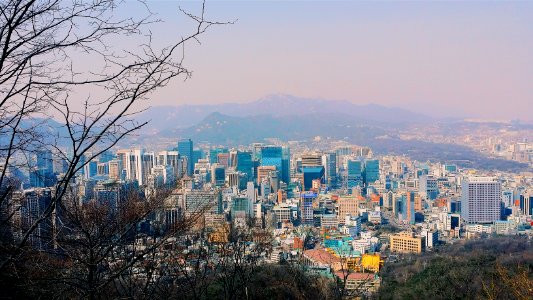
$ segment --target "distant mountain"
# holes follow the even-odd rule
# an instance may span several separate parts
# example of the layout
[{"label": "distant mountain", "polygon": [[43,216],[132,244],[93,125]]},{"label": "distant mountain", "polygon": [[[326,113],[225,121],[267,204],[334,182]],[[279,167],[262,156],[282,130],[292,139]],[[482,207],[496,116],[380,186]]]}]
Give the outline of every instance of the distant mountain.
[{"label": "distant mountain", "polygon": [[341,114],[358,118],[362,121],[377,122],[390,124],[399,123],[415,123],[432,121],[430,117],[399,108],[392,108],[373,104],[359,105],[346,101],[303,98],[287,95],[273,95],[248,103],[232,103],[197,105],[163,106],[152,107],[137,117],[139,121],[151,121],[145,130],[159,132],[164,130],[188,127],[196,124],[211,114],[217,112],[227,116],[240,117],[246,117],[262,115],[268,115],[274,117],[311,115],[316,114]]},{"label": "distant mountain", "polygon": [[158,134],[162,137],[188,136],[198,141],[207,141],[220,144],[245,144],[264,140],[265,138],[274,137],[283,140],[303,140],[312,138],[316,136],[328,137],[339,139],[350,138],[355,142],[366,143],[378,136],[383,135],[387,132],[378,126],[362,125],[363,121],[354,117],[343,114],[319,113],[311,113],[304,115],[279,116],[261,115],[242,117],[229,116],[216,112],[209,115],[196,125],[186,128],[179,128],[163,130]]},{"label": "distant mountain", "polygon": [[[398,137],[399,129],[391,126],[387,127],[346,114],[314,112],[302,115],[260,115],[241,117],[230,116],[216,112],[210,114],[197,124],[186,128],[176,128],[164,130],[158,133],[158,137],[171,139],[179,137],[188,137],[197,142],[205,141],[212,144],[232,146],[249,144],[255,142],[263,142],[268,138],[277,138],[284,141],[290,140],[311,141],[314,137],[319,136],[323,139],[343,140],[350,143],[359,145],[370,146],[375,153],[386,154],[408,155],[412,158],[421,161],[446,162],[455,163],[462,167],[494,170],[520,171],[528,169],[527,165],[508,160],[489,158],[483,154],[464,146],[452,144],[444,144],[434,143],[417,140],[403,140]],[[139,144],[146,144],[154,138],[149,135],[145,135],[143,140],[138,141]]]}]

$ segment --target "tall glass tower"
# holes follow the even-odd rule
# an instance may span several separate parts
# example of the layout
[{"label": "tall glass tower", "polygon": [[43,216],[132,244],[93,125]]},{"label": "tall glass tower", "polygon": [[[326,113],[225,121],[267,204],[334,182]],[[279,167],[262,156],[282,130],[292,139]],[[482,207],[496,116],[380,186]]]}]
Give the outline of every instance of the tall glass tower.
[{"label": "tall glass tower", "polygon": [[236,170],[240,172],[245,173],[247,176],[247,180],[249,181],[253,180],[254,175],[253,172],[253,167],[254,165],[252,159],[252,153],[250,152],[242,151],[238,151],[236,157],[237,162],[236,163]]},{"label": "tall glass tower", "polygon": [[277,171],[278,170],[282,170],[282,147],[276,146],[266,146],[261,149],[261,166],[275,166]]},{"label": "tall glass tower", "polygon": [[187,175],[191,177],[194,171],[194,164],[193,159],[194,161],[193,152],[193,141],[190,139],[182,139],[178,141],[178,151],[181,156],[187,158]]},{"label": "tall glass tower", "polygon": [[358,186],[362,186],[363,180],[363,170],[362,161],[358,160],[348,160],[347,163],[347,186],[348,188],[352,188]]}]

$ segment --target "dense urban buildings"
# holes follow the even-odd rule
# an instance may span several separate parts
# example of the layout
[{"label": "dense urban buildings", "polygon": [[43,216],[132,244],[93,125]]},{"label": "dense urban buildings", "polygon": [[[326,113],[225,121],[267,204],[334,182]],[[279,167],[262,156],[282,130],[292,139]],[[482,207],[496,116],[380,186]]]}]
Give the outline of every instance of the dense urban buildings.
[{"label": "dense urban buildings", "polygon": [[[346,273],[346,289],[364,289],[365,293],[375,293],[381,284],[380,271],[387,258],[407,254],[418,254],[458,240],[477,238],[489,235],[530,235],[533,211],[533,178],[527,174],[515,174],[464,169],[450,163],[419,162],[404,156],[376,155],[367,147],[335,142],[312,150],[306,142],[241,145],[233,147],[213,146],[186,138],[165,149],[150,149],[138,147],[108,151],[86,163],[72,183],[72,193],[83,203],[98,203],[117,210],[133,193],[144,200],[159,194],[166,196],[165,203],[139,225],[140,232],[150,233],[168,231],[177,220],[201,214],[194,227],[205,231],[206,243],[228,243],[232,229],[249,230],[257,233],[245,241],[248,245],[256,245],[267,236],[270,250],[260,253],[259,259],[270,264],[303,262],[307,271],[321,276],[340,278]],[[20,175],[21,189],[13,195],[19,208],[14,219],[20,228],[26,227],[42,214],[54,190],[54,180],[63,172],[61,160],[55,159],[52,151],[36,152],[33,165]],[[31,246],[44,251],[53,250],[56,244],[54,236],[60,227],[63,215],[59,212],[41,223],[30,237]],[[12,233],[14,239],[21,239],[21,230]]]}]

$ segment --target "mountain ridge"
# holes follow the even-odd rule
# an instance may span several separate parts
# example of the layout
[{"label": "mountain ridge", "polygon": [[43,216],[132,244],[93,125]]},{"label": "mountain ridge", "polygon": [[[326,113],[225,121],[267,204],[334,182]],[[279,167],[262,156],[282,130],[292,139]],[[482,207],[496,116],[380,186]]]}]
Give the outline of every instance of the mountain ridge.
[{"label": "mountain ridge", "polygon": [[416,123],[431,122],[433,118],[401,108],[389,107],[373,104],[360,105],[344,100],[329,100],[313,98],[297,97],[289,95],[270,95],[251,102],[243,103],[199,104],[195,105],[187,104],[174,106],[170,105],[162,106],[154,106],[139,115],[136,120],[143,121],[150,121],[150,129],[157,132],[169,128],[185,128],[196,124],[215,111],[228,116],[243,117],[261,115],[270,115],[274,117],[296,115],[303,115],[319,113],[343,114],[370,121],[379,119],[381,123],[397,124],[402,123]]}]

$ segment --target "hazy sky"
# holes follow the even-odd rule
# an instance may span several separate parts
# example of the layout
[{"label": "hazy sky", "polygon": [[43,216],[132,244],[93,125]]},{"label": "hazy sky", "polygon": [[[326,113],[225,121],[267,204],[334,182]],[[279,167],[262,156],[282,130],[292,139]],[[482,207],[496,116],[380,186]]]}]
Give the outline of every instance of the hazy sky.
[{"label": "hazy sky", "polygon": [[[239,20],[233,25],[215,27],[202,38],[202,45],[188,45],[186,63],[194,72],[192,79],[185,82],[178,81],[155,95],[152,105],[236,102],[247,102],[272,94],[280,93],[306,97],[347,100],[361,104],[373,103],[404,108],[436,116],[467,116],[488,118],[533,120],[533,1],[515,2],[428,2],[284,1],[207,1],[207,16],[219,20]],[[187,9],[198,8],[199,2],[167,1],[149,1],[150,7],[166,22],[158,27],[165,33],[187,33],[185,18],[177,13],[178,3]]]}]

